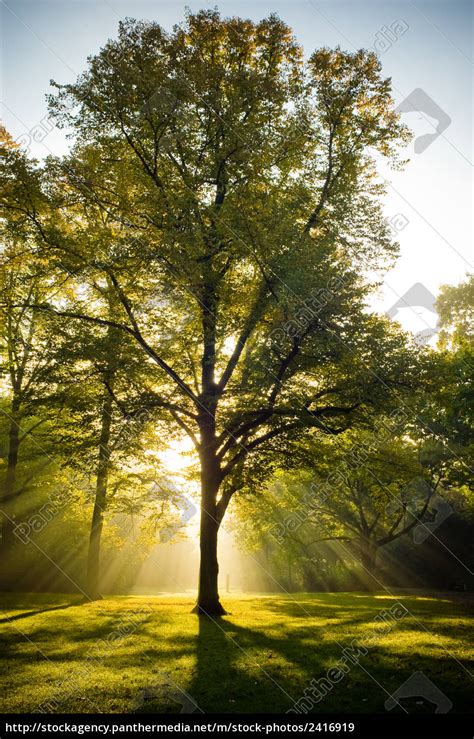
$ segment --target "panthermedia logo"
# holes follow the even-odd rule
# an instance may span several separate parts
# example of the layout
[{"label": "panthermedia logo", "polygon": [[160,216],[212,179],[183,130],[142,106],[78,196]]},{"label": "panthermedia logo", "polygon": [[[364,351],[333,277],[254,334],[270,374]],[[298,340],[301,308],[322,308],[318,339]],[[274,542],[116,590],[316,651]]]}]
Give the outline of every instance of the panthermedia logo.
[{"label": "panthermedia logo", "polygon": [[[452,121],[449,115],[421,88],[416,88],[397,106],[396,111],[400,113],[411,113],[415,112],[420,113],[428,125],[431,125],[434,131],[430,133],[425,133],[414,138],[414,150],[416,154],[421,154],[448,128]],[[435,124],[432,123],[430,119],[434,120]]]},{"label": "panthermedia logo", "polygon": [[435,305],[436,303],[436,297],[421,283],[417,282],[410,287],[391,307],[386,314],[389,318],[399,320],[403,312],[410,312],[410,319],[412,316],[416,318],[417,326],[414,332],[414,338],[416,343],[420,345],[426,345],[439,331],[438,317]]},{"label": "panthermedia logo", "polygon": [[[434,707],[434,713],[446,713],[450,711],[453,705],[450,699],[421,671],[417,671],[410,676],[385,702],[384,706],[387,711],[391,711],[394,707],[398,705],[411,714],[417,710],[408,710],[413,703],[413,699],[416,699],[415,705],[424,707],[429,706]],[[406,703],[411,699],[411,703]],[[404,701],[403,705],[400,701]]]}]

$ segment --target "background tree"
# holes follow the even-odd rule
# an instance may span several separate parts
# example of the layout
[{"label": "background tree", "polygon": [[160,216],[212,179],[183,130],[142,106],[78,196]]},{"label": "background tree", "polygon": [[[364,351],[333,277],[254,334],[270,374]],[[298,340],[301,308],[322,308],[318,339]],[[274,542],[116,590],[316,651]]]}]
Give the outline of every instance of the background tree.
[{"label": "background tree", "polygon": [[[337,443],[323,442],[312,446],[308,456],[314,460],[312,468],[280,474],[271,486],[273,506],[262,500],[264,513],[276,537],[293,539],[306,553],[313,554],[323,541],[344,541],[346,550],[355,552],[367,574],[374,575],[376,571],[376,558],[378,549],[406,534],[422,522],[441,479],[441,471],[421,464],[419,451],[414,444],[400,437],[390,438],[382,436],[383,424],[376,433],[368,431],[347,431],[337,438]],[[296,510],[299,515],[292,515],[292,510]]]},{"label": "background tree", "polygon": [[436,308],[438,313],[439,337],[440,348],[444,348],[448,345],[458,348],[465,344],[472,345],[473,340],[474,312],[474,277],[470,274],[467,279],[458,285],[446,285],[442,286],[436,301]]},{"label": "background tree", "polygon": [[444,285],[435,304],[439,313],[439,338],[437,350],[433,355],[429,393],[422,393],[414,397],[414,410],[419,426],[414,431],[418,438],[424,440],[432,458],[432,464],[442,464],[444,468],[444,485],[446,489],[458,489],[468,496],[472,496],[473,438],[472,432],[474,421],[472,416],[473,400],[473,374],[474,362],[472,333],[473,289],[472,277],[456,286]]},{"label": "background tree", "polygon": [[[94,472],[88,476],[94,480],[94,494],[88,547],[85,589],[91,600],[100,597],[101,585],[100,569],[102,532],[106,515],[119,511],[140,517],[146,509],[150,517],[163,526],[168,524],[172,494],[162,483],[161,510],[159,515],[151,490],[164,475],[157,457],[146,457],[148,445],[152,444],[155,454],[164,447],[163,442],[156,438],[150,439],[148,428],[152,422],[158,422],[157,409],[153,407],[151,392],[145,392],[145,406],[143,398],[144,386],[139,375],[143,372],[141,357],[135,346],[124,342],[121,333],[109,326],[98,329],[82,322],[49,319],[62,339],[55,356],[56,362],[54,374],[58,394],[65,397],[65,404],[69,413],[68,422],[59,429],[68,454],[68,462],[82,474],[91,469],[91,459],[95,465]],[[109,316],[113,309],[109,306]]]},{"label": "background tree", "polygon": [[[86,578],[80,571],[77,580],[93,598],[99,593],[99,554],[109,476],[116,504],[119,491],[121,511],[126,511],[126,498],[134,498],[133,511],[138,514],[138,500],[161,476],[157,463],[144,462],[141,438],[149,411],[143,416],[133,388],[141,363],[129,346],[128,354],[111,327],[92,331],[90,325],[53,320],[43,312],[34,310],[34,306],[50,300],[75,302],[76,289],[83,289],[65,269],[58,269],[58,259],[38,254],[38,238],[42,240],[41,222],[47,200],[42,190],[41,171],[34,162],[29,162],[3,130],[2,203],[2,237],[4,241],[0,274],[2,293],[0,308],[0,369],[5,382],[0,437],[5,466],[2,472],[2,535],[0,541],[2,556],[2,588],[18,585],[25,548],[22,538],[14,535],[15,528],[27,527],[32,519],[43,532],[42,510],[49,507],[54,521],[37,554],[48,559],[47,551],[55,541],[54,525],[60,537],[63,516],[77,509],[78,503],[88,506],[91,457],[98,456]],[[171,495],[163,489],[160,511],[150,503],[147,510],[157,527],[168,525]],[[113,388],[115,382],[135,408],[124,420],[124,410],[117,406]],[[61,487],[70,499],[66,505]],[[98,287],[107,296],[106,284]]]},{"label": "background tree", "polygon": [[[5,467],[2,471],[1,524],[0,550],[3,564],[2,580],[5,585],[8,578],[7,551],[13,546],[16,509],[19,497],[27,495],[41,467],[49,466],[51,422],[60,411],[60,404],[53,408],[50,401],[53,390],[50,381],[50,375],[53,363],[52,356],[55,340],[50,324],[42,315],[32,310],[30,306],[44,299],[51,290],[47,278],[31,269],[25,259],[23,245],[15,242],[8,245],[2,256],[3,265],[0,274],[0,287],[2,298],[0,309],[0,373],[6,384],[6,402],[2,409],[2,422],[8,426],[5,452]],[[20,468],[20,451],[28,445],[28,452],[22,458],[29,459],[28,472]]]}]

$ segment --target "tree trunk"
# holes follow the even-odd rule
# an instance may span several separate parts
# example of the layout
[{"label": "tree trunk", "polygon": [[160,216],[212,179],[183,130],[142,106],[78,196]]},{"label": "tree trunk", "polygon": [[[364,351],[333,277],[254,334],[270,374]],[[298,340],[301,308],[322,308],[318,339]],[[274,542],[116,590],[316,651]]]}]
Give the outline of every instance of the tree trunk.
[{"label": "tree trunk", "polygon": [[101,536],[103,527],[104,511],[106,504],[110,451],[109,447],[111,426],[112,400],[110,393],[105,389],[103,402],[96,484],[96,490],[89,542],[87,569],[87,583],[86,588],[88,597],[92,600],[100,598],[99,588]]},{"label": "tree trunk", "polygon": [[[219,523],[217,509],[217,498],[220,481],[220,473],[218,463],[212,445],[207,447],[204,443],[201,452],[201,509],[200,532],[200,562],[199,581],[197,602],[193,612],[201,615],[216,616],[224,615],[226,611],[220,602],[218,590],[218,575],[219,571],[217,550]],[[206,439],[206,433],[201,432],[201,438]]]},{"label": "tree trunk", "polygon": [[199,399],[198,421],[200,432],[201,494],[200,547],[200,562],[199,581],[197,602],[193,612],[201,615],[218,616],[227,613],[219,601],[218,586],[218,556],[217,552],[219,524],[222,517],[218,515],[217,497],[222,478],[220,465],[216,452],[216,413],[219,395],[215,379],[217,298],[216,291],[216,277],[212,269],[212,263],[208,262],[203,266],[202,325],[203,334],[202,377],[202,392]]},{"label": "tree trunk", "polygon": [[218,525],[216,521],[204,507],[201,507],[200,538],[200,557],[199,586],[197,602],[193,612],[199,614],[213,616],[226,614],[225,610],[220,602],[218,590],[218,575],[219,571],[217,551],[218,537]]},{"label": "tree trunk", "polygon": [[12,403],[11,412],[11,422],[9,432],[9,439],[7,465],[5,480],[3,491],[1,513],[1,538],[0,549],[3,560],[7,552],[11,550],[15,540],[14,530],[15,524],[15,491],[19,450],[20,444],[20,434],[18,414],[19,408],[19,403],[15,398]]}]

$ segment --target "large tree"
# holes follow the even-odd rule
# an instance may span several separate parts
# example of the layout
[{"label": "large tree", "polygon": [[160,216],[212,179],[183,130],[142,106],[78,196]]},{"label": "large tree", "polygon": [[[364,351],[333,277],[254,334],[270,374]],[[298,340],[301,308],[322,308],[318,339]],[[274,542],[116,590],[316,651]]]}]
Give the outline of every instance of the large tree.
[{"label": "large tree", "polygon": [[[196,612],[219,615],[217,532],[233,494],[239,489],[247,459],[278,440],[299,433],[338,434],[394,388],[410,383],[414,361],[400,333],[366,311],[365,300],[371,287],[367,275],[384,269],[397,254],[379,205],[383,189],[376,174],[374,152],[395,162],[395,147],[407,137],[393,109],[389,80],[380,77],[380,65],[374,53],[321,49],[306,61],[289,28],[274,15],[258,23],[236,18],[222,19],[215,10],[187,16],[186,23],[167,33],[155,23],[128,21],[120,24],[118,39],[107,43],[75,84],[60,86],[51,100],[51,112],[75,137],[70,156],[46,163],[44,193],[51,211],[43,215],[23,205],[24,215],[36,225],[43,244],[43,254],[60,276],[68,273],[76,288],[74,299],[38,304],[35,308],[72,320],[110,328],[132,338],[161,373],[152,398],[168,415],[168,424],[191,437],[200,459],[201,508],[199,593]],[[105,313],[104,283],[111,284],[115,299],[113,319]]]}]

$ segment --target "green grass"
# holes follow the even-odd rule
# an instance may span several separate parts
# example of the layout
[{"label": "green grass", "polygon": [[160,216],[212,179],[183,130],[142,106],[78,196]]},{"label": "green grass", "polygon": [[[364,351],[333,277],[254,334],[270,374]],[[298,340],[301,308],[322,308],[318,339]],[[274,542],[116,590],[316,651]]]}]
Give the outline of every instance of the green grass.
[{"label": "green grass", "polygon": [[[473,671],[469,637],[471,625],[469,598],[412,594],[397,597],[410,612],[384,633],[374,617],[393,606],[397,599],[383,594],[342,593],[225,598],[230,615],[215,621],[191,615],[192,600],[174,597],[112,597],[90,604],[80,604],[78,597],[63,595],[4,595],[0,623],[1,709],[7,712],[30,712],[47,703],[51,712],[179,712],[186,691],[204,712],[285,712],[300,697],[313,678],[322,678],[340,659],[343,648],[376,632],[370,648],[313,710],[320,712],[383,712],[385,698],[416,671],[421,671],[449,697],[456,712],[469,711],[472,685],[467,670]],[[425,706],[413,700],[415,710],[427,710]]]}]

